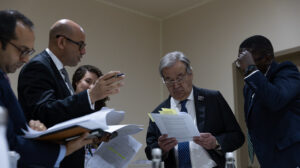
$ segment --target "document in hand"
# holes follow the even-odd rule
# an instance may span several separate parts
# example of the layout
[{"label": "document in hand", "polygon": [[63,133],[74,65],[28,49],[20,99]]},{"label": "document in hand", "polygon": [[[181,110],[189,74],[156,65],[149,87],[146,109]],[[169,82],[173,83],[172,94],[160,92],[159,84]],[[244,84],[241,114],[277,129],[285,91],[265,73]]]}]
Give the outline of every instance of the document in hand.
[{"label": "document in hand", "polygon": [[165,114],[151,113],[152,116],[162,135],[163,134],[168,134],[168,137],[175,137],[178,142],[192,141],[194,136],[198,136],[201,134],[200,133],[194,123],[191,116],[189,114],[180,112],[181,113],[175,114]]},{"label": "document in hand", "polygon": [[106,132],[112,134],[112,138],[119,134],[125,134],[129,135],[134,134],[142,130],[138,125],[113,125],[120,123],[124,118],[124,111],[116,111],[113,109],[106,108],[88,115],[69,120],[55,125],[51,127],[45,131],[35,131],[29,128],[28,127],[28,131],[24,131],[25,135],[23,136],[26,138],[36,139],[38,140],[59,141],[70,140],[81,135],[82,133],[90,131],[91,135],[100,137]]},{"label": "document in hand", "polygon": [[129,163],[133,158],[139,150],[141,148],[142,144],[137,141],[136,139],[131,136],[125,135],[127,136],[119,136],[113,139],[108,142],[101,143],[101,144],[90,159],[88,160],[87,161],[85,167],[88,168],[99,168],[97,167],[106,168],[123,168],[127,167]]}]

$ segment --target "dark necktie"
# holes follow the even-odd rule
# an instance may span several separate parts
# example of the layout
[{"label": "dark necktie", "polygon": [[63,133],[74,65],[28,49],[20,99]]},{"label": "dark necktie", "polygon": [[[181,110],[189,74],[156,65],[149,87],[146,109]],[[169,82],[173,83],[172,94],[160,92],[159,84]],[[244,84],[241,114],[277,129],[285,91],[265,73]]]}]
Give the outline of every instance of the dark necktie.
[{"label": "dark necktie", "polygon": [[[178,154],[179,168],[191,168],[192,166],[191,167],[190,153],[189,146],[189,142],[182,142],[178,143]],[[187,100],[188,99],[184,100],[180,102],[181,106],[181,112],[187,112],[186,104]]]},{"label": "dark necktie", "polygon": [[[251,162],[252,164],[254,160],[254,155],[255,155],[252,142],[251,141],[250,136],[248,131],[247,133],[247,139],[248,151],[248,155]],[[255,93],[251,91],[251,96],[249,104],[249,108],[252,108],[253,98],[254,100]],[[250,112],[249,110],[248,113]]]},{"label": "dark necktie", "polygon": [[74,93],[74,91],[70,81],[69,78],[68,74],[65,68],[63,68],[62,67],[61,72],[64,76],[64,78],[65,84],[66,82],[69,88],[69,90],[72,96]]},{"label": "dark necktie", "polygon": [[249,158],[251,162],[252,164],[254,160],[254,154],[253,145],[251,141],[249,133],[247,133],[247,138],[248,152]]}]

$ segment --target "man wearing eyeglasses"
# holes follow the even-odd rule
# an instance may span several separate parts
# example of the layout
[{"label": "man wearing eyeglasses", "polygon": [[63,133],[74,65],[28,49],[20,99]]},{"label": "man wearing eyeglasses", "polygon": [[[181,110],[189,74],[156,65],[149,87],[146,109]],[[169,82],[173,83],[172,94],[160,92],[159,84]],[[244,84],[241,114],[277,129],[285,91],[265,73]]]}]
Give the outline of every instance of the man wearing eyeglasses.
[{"label": "man wearing eyeglasses", "polygon": [[27,130],[27,123],[23,112],[10,86],[9,80],[7,76],[8,73],[13,73],[25,63],[29,61],[29,57],[34,51],[33,47],[35,39],[33,29],[33,23],[25,16],[19,12],[14,10],[5,10],[0,12],[0,73],[0,105],[6,108],[8,112],[8,117],[7,130],[6,132],[9,149],[18,152],[21,156],[18,162],[18,167],[26,168],[29,167],[58,167],[61,161],[64,157],[81,148],[85,145],[90,143],[94,140],[84,140],[88,135],[87,133],[83,135],[77,140],[71,141],[64,145],[60,145],[52,143],[37,141],[23,138],[23,134],[22,129]]},{"label": "man wearing eyeglasses", "polygon": [[[193,137],[193,141],[189,142],[178,143],[176,139],[168,136],[169,135],[162,135],[155,123],[150,120],[146,138],[147,146],[145,150],[148,159],[152,159],[151,152],[152,148],[160,148],[163,154],[162,157],[166,168],[186,168],[193,167],[197,168],[206,167],[214,167],[223,168],[225,165],[225,153],[233,151],[239,148],[244,142],[244,136],[229,106],[219,91],[204,89],[193,86],[193,74],[189,59],[181,52],[176,51],[167,54],[160,60],[159,71],[164,83],[169,91],[170,95],[167,100],[161,103],[152,113],[156,113],[163,108],[169,108],[176,109],[179,111],[186,112],[194,118],[194,123],[197,127],[200,133],[200,136]],[[209,157],[204,161],[202,155],[207,152]]]},{"label": "man wearing eyeglasses", "polygon": [[[29,61],[20,72],[18,87],[19,100],[24,110],[27,119],[37,119],[44,123],[48,127],[52,126],[55,124],[94,112],[94,103],[98,100],[103,99],[110,95],[118,93],[123,83],[121,82],[124,78],[124,76],[116,78],[112,77],[121,72],[117,71],[113,71],[104,75],[97,80],[94,87],[80,93],[75,94],[64,66],[74,67],[79,63],[86,51],[85,34],[83,28],[72,20],[62,19],[53,24],[50,30],[49,37],[49,43],[46,49]],[[65,158],[60,165],[62,167],[84,167],[84,148],[67,157]]]},{"label": "man wearing eyeglasses", "polygon": [[238,56],[236,63],[238,68],[243,72],[245,84],[244,89],[244,103],[245,119],[248,130],[248,146],[250,159],[252,160],[255,153],[262,168],[276,167],[277,168],[300,167],[300,74],[296,66],[292,63],[288,61],[277,63],[274,59],[274,54],[273,47],[269,39],[260,35],[255,35],[246,39],[240,44]]}]

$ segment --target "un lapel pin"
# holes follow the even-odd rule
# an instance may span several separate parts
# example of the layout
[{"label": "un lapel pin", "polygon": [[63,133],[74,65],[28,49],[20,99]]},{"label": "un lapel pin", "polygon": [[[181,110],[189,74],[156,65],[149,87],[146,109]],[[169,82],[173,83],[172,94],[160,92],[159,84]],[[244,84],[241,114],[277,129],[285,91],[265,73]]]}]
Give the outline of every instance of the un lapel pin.
[{"label": "un lapel pin", "polygon": [[198,101],[203,101],[204,100],[204,96],[198,96]]}]

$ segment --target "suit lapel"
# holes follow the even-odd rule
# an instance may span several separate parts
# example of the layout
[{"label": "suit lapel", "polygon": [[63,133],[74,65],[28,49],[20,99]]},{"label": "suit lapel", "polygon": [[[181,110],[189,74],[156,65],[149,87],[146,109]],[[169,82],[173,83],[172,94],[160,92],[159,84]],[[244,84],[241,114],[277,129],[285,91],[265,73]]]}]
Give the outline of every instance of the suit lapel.
[{"label": "suit lapel", "polygon": [[[251,89],[247,83],[245,83],[245,85],[247,92],[248,97],[247,99],[247,103],[248,107],[246,118],[247,119],[249,118],[250,114],[252,111],[253,107],[257,100],[257,96],[255,94]],[[277,66],[277,64],[274,60],[271,64],[270,68],[267,73],[266,76],[266,77],[269,81],[271,77],[275,70]]]},{"label": "suit lapel", "polygon": [[249,92],[249,97],[247,103],[248,101],[248,105],[247,118],[248,118],[252,110],[254,104],[256,100],[256,97],[254,92],[250,89]]},{"label": "suit lapel", "polygon": [[45,58],[50,66],[52,68],[50,69],[54,74],[55,78],[59,85],[59,87],[61,87],[64,89],[60,89],[64,92],[61,94],[65,95],[62,97],[66,97],[71,95],[69,90],[66,85],[64,80],[61,75],[55,64],[51,58],[45,50],[44,52]]},{"label": "suit lapel", "polygon": [[201,132],[203,132],[205,123],[205,116],[206,104],[206,100],[204,95],[206,95],[201,90],[195,87],[193,87],[194,93],[195,113],[196,111],[197,124],[198,130]]}]

